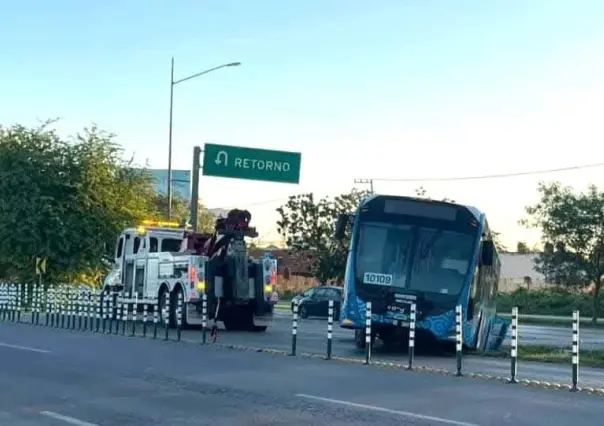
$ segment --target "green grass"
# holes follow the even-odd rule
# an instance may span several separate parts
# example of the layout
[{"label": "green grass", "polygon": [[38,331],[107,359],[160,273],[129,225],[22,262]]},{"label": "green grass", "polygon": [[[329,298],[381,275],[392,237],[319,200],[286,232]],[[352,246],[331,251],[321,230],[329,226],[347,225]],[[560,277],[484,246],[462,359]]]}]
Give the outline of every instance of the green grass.
[{"label": "green grass", "polygon": [[[526,346],[518,348],[518,359],[522,360],[549,363],[562,363],[571,365],[571,348],[556,348],[544,346]],[[604,367],[604,350],[581,350],[580,355],[580,366]],[[505,351],[500,351],[488,352],[483,355],[486,357],[509,358],[509,350]]]}]

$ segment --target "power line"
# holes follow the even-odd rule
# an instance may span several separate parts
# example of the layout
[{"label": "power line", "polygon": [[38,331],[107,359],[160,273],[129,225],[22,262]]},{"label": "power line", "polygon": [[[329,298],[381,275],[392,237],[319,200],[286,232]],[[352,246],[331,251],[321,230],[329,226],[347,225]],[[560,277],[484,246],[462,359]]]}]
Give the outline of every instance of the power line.
[{"label": "power line", "polygon": [[[596,163],[592,164],[566,167],[554,169],[498,174],[474,176],[451,177],[437,178],[377,178],[355,179],[355,183],[372,183],[376,181],[388,182],[427,182],[450,181],[480,180],[485,179],[505,178],[532,175],[544,174],[600,167],[604,166],[604,163]],[[246,207],[263,205],[281,202],[287,202],[290,197],[286,197],[245,204]],[[219,209],[227,210],[237,208],[237,204],[228,207],[210,208],[210,210]]]},{"label": "power line", "polygon": [[592,168],[604,166],[604,163],[596,163],[585,165],[575,166],[553,169],[544,170],[509,173],[474,176],[451,177],[435,178],[375,178],[369,179],[374,181],[391,182],[427,182],[450,181],[480,180],[485,179],[505,178],[522,176],[544,174],[559,172]]}]

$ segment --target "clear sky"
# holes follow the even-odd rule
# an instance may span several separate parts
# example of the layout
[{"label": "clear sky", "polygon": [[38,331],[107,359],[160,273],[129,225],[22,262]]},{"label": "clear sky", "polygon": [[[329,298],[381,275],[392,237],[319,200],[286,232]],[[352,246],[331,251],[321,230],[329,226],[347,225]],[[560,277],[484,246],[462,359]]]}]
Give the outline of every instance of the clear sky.
[{"label": "clear sky", "polygon": [[[170,56],[175,56],[177,79],[226,62],[241,61],[243,66],[221,70],[176,86],[174,120],[174,168],[191,168],[192,146],[211,142],[303,152],[301,184],[297,186],[207,178],[201,180],[201,197],[211,207],[248,207],[266,242],[277,239],[274,223],[278,201],[298,192],[337,194],[351,189],[354,178],[420,178],[491,174],[555,168],[604,161],[604,25],[604,2],[600,0],[413,0],[177,0],[107,0],[100,2],[76,0],[1,0],[0,123],[34,124],[38,120],[59,117],[58,129],[67,135],[93,122],[117,134],[127,153],[155,168],[167,168],[167,156]],[[602,167],[578,171],[504,179],[423,184],[434,197],[446,196],[483,209],[511,246],[520,238],[533,242],[537,236],[516,225],[525,204],[535,201],[538,179],[557,179],[579,188],[591,183],[602,184]],[[409,194],[422,183],[375,182],[378,193]]]}]

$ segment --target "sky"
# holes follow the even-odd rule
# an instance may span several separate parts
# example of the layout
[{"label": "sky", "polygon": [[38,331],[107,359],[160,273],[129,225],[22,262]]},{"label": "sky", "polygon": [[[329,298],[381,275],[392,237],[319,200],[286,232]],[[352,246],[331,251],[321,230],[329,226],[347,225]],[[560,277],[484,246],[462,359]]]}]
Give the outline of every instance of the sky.
[{"label": "sky", "polygon": [[56,127],[61,134],[73,134],[93,123],[116,134],[127,155],[154,168],[167,168],[170,73],[171,56],[175,58],[176,80],[225,63],[240,61],[242,66],[225,68],[175,86],[173,169],[191,169],[193,148],[207,142],[302,152],[302,168],[300,185],[270,183],[201,177],[200,197],[211,208],[248,207],[265,243],[278,240],[275,209],[291,195],[306,192],[332,196],[351,190],[355,178],[373,178],[376,193],[411,195],[421,184],[433,198],[446,197],[480,208],[510,248],[519,240],[538,242],[538,232],[517,225],[526,205],[536,202],[538,180],[557,180],[582,190],[590,183],[602,185],[602,167],[508,178],[439,182],[405,182],[392,179],[422,179],[488,175],[552,169],[604,162],[604,81],[604,3],[600,0],[454,0],[302,0],[107,0],[100,2],[73,0],[0,0],[3,21],[0,27],[0,123],[34,125],[40,120],[59,118]]}]

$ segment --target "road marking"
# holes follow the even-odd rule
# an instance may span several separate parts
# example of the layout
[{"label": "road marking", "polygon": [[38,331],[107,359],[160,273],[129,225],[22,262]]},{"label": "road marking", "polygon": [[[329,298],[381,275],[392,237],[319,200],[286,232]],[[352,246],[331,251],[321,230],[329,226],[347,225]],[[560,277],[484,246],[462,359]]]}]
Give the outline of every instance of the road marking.
[{"label": "road marking", "polygon": [[0,347],[4,347],[14,349],[32,352],[48,354],[50,353],[50,351],[41,349],[23,346],[4,343],[0,343]]},{"label": "road marking", "polygon": [[481,426],[476,424],[431,416],[425,415],[404,411],[391,409],[370,405],[356,403],[348,401],[321,397],[305,394],[295,394],[298,397],[335,404],[344,406],[385,413],[421,420],[426,420],[450,425],[461,426]]},{"label": "road marking", "polygon": [[99,426],[98,424],[92,423],[85,421],[72,417],[63,415],[55,412],[49,411],[43,411],[38,414],[54,419],[62,421],[69,424],[77,426]]}]

